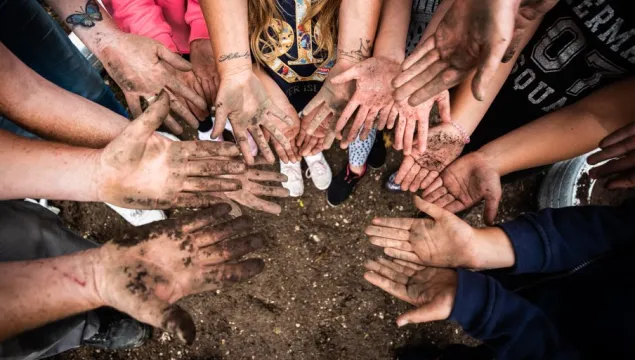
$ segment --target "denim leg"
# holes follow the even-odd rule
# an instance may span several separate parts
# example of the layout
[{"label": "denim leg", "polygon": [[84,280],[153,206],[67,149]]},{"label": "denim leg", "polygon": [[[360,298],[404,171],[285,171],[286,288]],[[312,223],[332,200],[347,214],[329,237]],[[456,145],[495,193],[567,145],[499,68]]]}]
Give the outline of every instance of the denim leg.
[{"label": "denim leg", "polygon": [[110,88],[106,85],[100,75],[83,56],[71,42],[65,32],[51,17],[36,0],[0,0],[0,41],[28,66],[40,75],[58,86],[99,104],[123,116],[128,117],[126,110],[116,99]]}]

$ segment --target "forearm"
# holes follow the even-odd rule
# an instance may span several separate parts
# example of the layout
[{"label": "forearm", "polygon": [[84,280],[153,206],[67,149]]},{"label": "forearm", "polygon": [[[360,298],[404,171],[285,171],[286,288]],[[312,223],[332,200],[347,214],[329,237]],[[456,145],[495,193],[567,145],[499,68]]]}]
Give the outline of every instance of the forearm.
[{"label": "forearm", "polygon": [[94,54],[100,59],[102,59],[104,48],[116,41],[117,35],[123,34],[105,9],[101,5],[98,1],[93,2],[96,4],[101,15],[101,20],[94,18],[87,19],[94,25],[89,27],[87,24],[73,24],[69,22],[69,16],[79,13],[85,13],[88,4],[86,0],[45,0],[50,5],[60,18],[64,20],[71,29]]},{"label": "forearm", "polygon": [[83,252],[60,257],[30,261],[0,263],[0,271],[3,275],[0,281],[0,300],[3,305],[0,309],[0,317],[2,321],[0,328],[0,342],[23,332],[80,313],[102,306],[98,298],[95,286],[93,267],[99,250],[88,250]]},{"label": "forearm", "polygon": [[596,148],[601,139],[631,121],[635,116],[635,104],[632,99],[632,94],[635,89],[635,77],[609,86],[574,104],[553,113],[544,116],[510,133],[483,146],[480,150],[488,159],[492,160],[500,175],[508,174],[515,171],[549,164],[584,154]]},{"label": "forearm", "polygon": [[16,199],[29,197],[56,200],[91,201],[98,201],[97,178],[99,150],[73,147],[66,145],[37,140],[26,139],[0,130],[0,195],[0,199]]},{"label": "forearm", "polygon": [[383,0],[342,0],[340,7],[339,24],[337,64],[346,68],[362,61],[370,57],[373,53],[374,42],[376,35]]},{"label": "forearm", "polygon": [[244,71],[251,68],[251,56],[248,25],[248,5],[246,0],[234,0],[230,1],[222,0],[201,0],[200,4],[205,17],[210,38],[218,70],[221,77],[227,76],[238,71]]},{"label": "forearm", "polygon": [[101,106],[62,89],[44,79],[16,58],[4,45],[0,44],[0,77],[2,81],[0,85],[0,113],[19,125],[44,138],[75,145],[96,148],[104,147],[122,131],[129,123],[127,119]]},{"label": "forearm", "polygon": [[375,41],[373,56],[385,58],[401,63],[405,58],[407,35],[409,26],[412,4],[412,0],[384,0],[381,12],[379,27]]}]

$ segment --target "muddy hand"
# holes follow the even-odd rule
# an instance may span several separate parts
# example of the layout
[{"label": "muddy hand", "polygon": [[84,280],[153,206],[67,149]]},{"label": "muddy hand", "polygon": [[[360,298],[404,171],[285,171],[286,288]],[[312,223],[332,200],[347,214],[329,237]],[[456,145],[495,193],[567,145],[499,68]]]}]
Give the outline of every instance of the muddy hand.
[{"label": "muddy hand", "polygon": [[454,213],[467,209],[484,200],[485,204],[484,220],[487,225],[493,225],[498,209],[502,194],[500,176],[497,170],[485,156],[477,151],[461,157],[444,170],[431,186],[427,188],[423,195],[425,200]]},{"label": "muddy hand", "polygon": [[226,175],[224,178],[232,179],[240,182],[242,187],[240,190],[224,193],[223,195],[232,200],[240,204],[255,210],[261,211],[273,214],[280,214],[281,210],[280,205],[258,198],[261,196],[283,198],[289,196],[289,191],[279,185],[275,186],[259,184],[258,182],[272,182],[279,183],[287,181],[287,177],[281,173],[250,169],[247,173],[239,175]]},{"label": "muddy hand", "polygon": [[196,333],[194,321],[189,313],[174,303],[185,296],[211,291],[249,279],[263,271],[264,265],[261,259],[238,260],[243,256],[261,248],[266,238],[260,233],[245,235],[253,230],[250,218],[240,217],[219,224],[219,219],[226,218],[232,208],[227,204],[219,204],[180,219],[168,220],[141,227],[119,239],[112,240],[99,249],[99,259],[95,265],[96,290],[103,304],[128,314],[138,320],[171,333],[187,344],[193,343]]},{"label": "muddy hand", "polygon": [[239,149],[232,143],[197,141],[180,142],[172,141],[153,132],[159,127],[169,111],[169,97],[164,91],[158,96],[158,100],[124,130],[121,134],[99,153],[99,167],[95,174],[94,184],[100,201],[108,202],[121,207],[139,209],[165,209],[173,207],[204,207],[218,201],[214,194],[241,189],[241,183],[237,180],[220,178],[221,175],[246,173],[247,169],[244,162],[228,159],[239,155]]},{"label": "muddy hand", "polygon": [[335,84],[330,80],[345,70],[337,64],[330,70],[329,76],[320,90],[301,112],[305,115],[313,114],[313,116],[305,116],[302,120],[302,127],[308,135],[314,135],[318,129],[323,132],[324,142],[324,150],[331,147],[335,139],[342,135],[336,130],[337,122],[351,98],[355,90],[355,86],[351,81],[343,84]]},{"label": "muddy hand", "polygon": [[380,258],[376,261],[370,260],[365,263],[366,272],[363,276],[367,281],[399,299],[417,307],[416,309],[408,311],[397,318],[397,323],[399,327],[412,323],[419,323],[444,320],[450,316],[455,300],[458,281],[458,276],[455,270],[430,267],[417,267],[418,270],[410,266]]},{"label": "muddy hand", "polygon": [[228,118],[232,126],[236,140],[248,165],[254,165],[254,159],[249,148],[248,133],[252,136],[265,159],[270,163],[275,162],[275,156],[270,148],[264,132],[268,132],[271,136],[273,141],[278,142],[280,146],[276,148],[284,151],[287,158],[295,158],[294,148],[281,130],[276,125],[275,119],[293,127],[293,120],[287,116],[284,112],[273,103],[260,81],[249,67],[237,72],[226,76],[221,80],[216,102],[216,120],[212,134],[212,138],[218,136],[222,133]]},{"label": "muddy hand", "polygon": [[523,33],[531,22],[541,16],[554,6],[557,0],[526,0],[522,1],[518,0],[495,0],[487,2],[473,1],[455,1],[441,21],[434,34],[421,42],[417,48],[402,64],[402,72],[392,83],[397,89],[394,95],[397,102],[408,98],[411,105],[420,104],[439,93],[456,85],[468,76],[473,69],[477,70],[471,87],[475,98],[482,100],[489,84],[503,60],[508,61],[516,50]]},{"label": "muddy hand", "polygon": [[430,129],[428,136],[428,145],[426,151],[422,153],[416,151],[410,156],[405,156],[394,180],[396,184],[400,184],[403,191],[407,191],[416,192],[420,189],[425,189],[432,184],[438,177],[442,170],[458,157],[461,153],[464,147],[464,140],[461,134],[455,127],[448,123],[443,123]]},{"label": "muddy hand", "polygon": [[441,267],[464,267],[471,268],[477,262],[474,258],[476,251],[472,251],[475,240],[475,229],[450,212],[446,210],[415,196],[414,201],[415,206],[430,217],[421,219],[409,218],[376,218],[372,220],[372,225],[366,228],[365,232],[372,244],[383,248],[386,255],[398,259],[428,266]]},{"label": "muddy hand", "polygon": [[[141,99],[152,103],[163,89],[167,89],[170,94],[170,108],[174,114],[179,116],[191,125],[197,127],[198,123],[196,117],[190,110],[186,101],[204,112],[207,108],[205,100],[200,96],[185,82],[174,74],[179,71],[183,72],[192,71],[191,64],[153,39],[133,34],[122,34],[114,40],[102,45],[104,55],[101,60],[106,70],[124,93],[129,108],[134,118],[142,114]],[[165,118],[168,127],[178,135],[182,129],[171,114]]]},{"label": "muddy hand", "polygon": [[215,57],[213,53],[211,43],[209,39],[199,39],[191,42],[190,47],[191,47],[190,60],[192,64],[192,70],[201,85],[205,99],[209,108],[214,107],[217,94],[217,90],[220,84],[220,77],[216,68]]},{"label": "muddy hand", "polygon": [[[371,130],[375,127],[384,128],[380,125],[386,123],[393,105],[391,81],[399,74],[400,64],[391,60],[379,57],[371,57],[355,65],[331,79],[331,83],[335,85],[343,85],[354,82],[356,87],[352,97],[339,117],[336,124],[336,131],[343,134],[342,148],[346,149],[359,135],[362,140],[366,139]],[[351,118],[356,111],[357,113],[351,124]]]},{"label": "muddy hand", "polygon": [[611,160],[604,164],[592,169],[588,174],[595,179],[609,179],[604,186],[609,189],[622,189],[635,187],[635,122],[628,125],[617,130],[602,140],[599,145],[601,150],[589,156],[587,161],[591,165],[595,165],[607,160]]}]

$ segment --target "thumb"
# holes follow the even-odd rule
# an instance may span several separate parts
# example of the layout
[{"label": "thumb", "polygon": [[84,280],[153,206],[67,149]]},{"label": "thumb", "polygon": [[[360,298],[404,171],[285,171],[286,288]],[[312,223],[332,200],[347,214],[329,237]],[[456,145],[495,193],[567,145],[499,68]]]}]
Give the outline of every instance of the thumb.
[{"label": "thumb", "polygon": [[491,190],[491,192],[485,195],[484,200],[485,203],[484,218],[486,225],[491,226],[493,225],[497,214],[501,198],[502,192],[501,187],[500,189],[500,182],[495,188]]},{"label": "thumb", "polygon": [[135,142],[142,142],[144,143],[163,122],[167,116],[170,108],[169,101],[169,94],[163,89],[157,96],[156,101],[149,105],[142,115],[132,121],[122,133],[122,135],[127,135],[126,137]]},{"label": "thumb", "polygon": [[[314,110],[318,108],[324,101],[322,95],[318,92],[309,102],[302,111],[303,117],[303,119],[310,114],[312,114]],[[307,132],[307,134],[312,135],[312,132],[310,133]],[[303,126],[305,124],[304,120],[303,122]]]},{"label": "thumb", "polygon": [[174,304],[172,305],[151,294],[148,299],[143,302],[142,306],[138,307],[140,314],[130,314],[138,320],[163,330],[179,338],[179,340],[189,345],[194,342],[196,335],[196,331],[194,322],[190,314],[179,306]]},{"label": "thumb", "polygon": [[428,202],[424,200],[420,197],[415,195],[414,200],[415,205],[418,209],[432,217],[434,220],[438,220],[449,213],[446,210],[432,203]]},{"label": "thumb", "polygon": [[438,308],[433,305],[429,304],[424,304],[424,305],[404,313],[397,318],[397,323],[398,327],[402,327],[408,324],[415,324],[443,320],[447,318],[441,312]]},{"label": "thumb", "polygon": [[354,66],[334,77],[330,80],[332,84],[339,85],[344,84],[350,81],[359,79],[361,75],[361,70],[362,68],[361,63]]},{"label": "thumb", "polygon": [[483,101],[485,97],[486,91],[492,79],[495,75],[505,54],[507,44],[501,43],[493,47],[491,45],[487,45],[486,51],[484,52],[476,74],[472,83],[472,91],[476,100]]},{"label": "thumb", "polygon": [[160,44],[158,46],[157,56],[166,63],[170,65],[176,69],[183,72],[192,70],[192,66],[190,62],[189,62],[183,58],[178,54],[173,52],[164,46]]}]

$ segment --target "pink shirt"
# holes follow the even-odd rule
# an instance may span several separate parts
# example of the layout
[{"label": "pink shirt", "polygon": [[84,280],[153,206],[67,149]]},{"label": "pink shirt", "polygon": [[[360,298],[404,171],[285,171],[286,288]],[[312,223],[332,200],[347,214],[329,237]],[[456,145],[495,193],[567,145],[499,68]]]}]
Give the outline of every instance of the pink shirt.
[{"label": "pink shirt", "polygon": [[114,20],[122,31],[152,38],[160,42],[172,51],[184,54],[190,54],[190,42],[199,39],[209,39],[208,30],[198,0],[103,0],[104,5]]}]

